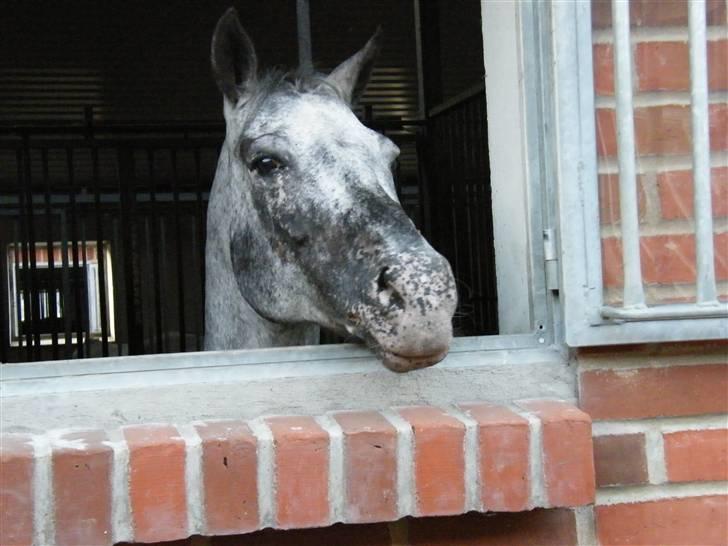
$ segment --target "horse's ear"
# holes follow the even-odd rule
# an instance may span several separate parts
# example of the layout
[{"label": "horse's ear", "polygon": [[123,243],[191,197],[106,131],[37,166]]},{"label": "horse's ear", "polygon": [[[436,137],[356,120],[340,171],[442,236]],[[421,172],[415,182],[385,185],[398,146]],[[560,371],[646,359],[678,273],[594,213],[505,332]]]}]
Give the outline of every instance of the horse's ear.
[{"label": "horse's ear", "polygon": [[245,90],[255,81],[257,74],[257,59],[253,44],[251,40],[240,23],[235,8],[231,7],[219,18],[213,34],[211,48],[211,63],[214,78],[221,92],[231,103],[235,104]]},{"label": "horse's ear", "polygon": [[327,80],[340,90],[344,99],[352,105],[356,103],[363,93],[368,82],[377,56],[381,47],[382,37],[381,25],[362,49],[337,67],[328,75]]}]

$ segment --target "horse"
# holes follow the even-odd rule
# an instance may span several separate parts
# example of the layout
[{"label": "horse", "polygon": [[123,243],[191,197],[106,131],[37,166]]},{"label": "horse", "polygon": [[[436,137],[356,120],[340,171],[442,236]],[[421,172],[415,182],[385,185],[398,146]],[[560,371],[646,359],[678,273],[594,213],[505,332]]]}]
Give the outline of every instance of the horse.
[{"label": "horse", "polygon": [[458,300],[450,263],[428,244],[402,209],[395,190],[392,167],[400,151],[390,139],[364,126],[352,111],[369,80],[382,37],[379,29],[363,48],[326,75],[308,69],[286,72],[275,69],[259,74],[255,49],[232,7],[222,15],[214,30],[211,47],[212,73],[222,95],[226,131],[209,200],[206,243],[205,350],[219,350],[317,344],[320,326],[361,340],[371,348],[386,367],[399,373],[437,364],[447,355],[452,336],[452,318]]}]

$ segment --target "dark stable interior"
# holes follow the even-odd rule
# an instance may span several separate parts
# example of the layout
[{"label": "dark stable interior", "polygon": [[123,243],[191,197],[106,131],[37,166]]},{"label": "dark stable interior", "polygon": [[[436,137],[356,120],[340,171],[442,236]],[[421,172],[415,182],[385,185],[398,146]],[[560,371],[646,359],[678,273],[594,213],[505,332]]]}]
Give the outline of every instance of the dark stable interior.
[{"label": "dark stable interior", "polygon": [[[78,0],[74,2],[17,2],[0,24],[0,230],[0,362],[201,350],[203,337],[205,209],[223,133],[222,100],[209,72],[209,43],[216,20],[232,3],[254,42],[261,67],[294,67],[298,61],[296,1],[290,0],[213,0],[205,3]],[[404,208],[433,246],[450,260],[457,280],[460,303],[455,319],[456,335],[497,334],[498,328],[480,11],[479,0],[310,0],[310,28],[314,66],[325,73],[360,48],[380,24],[386,39],[369,86],[356,111],[364,123],[394,139],[402,151],[396,170],[397,189]],[[323,342],[338,340],[323,332]]]}]

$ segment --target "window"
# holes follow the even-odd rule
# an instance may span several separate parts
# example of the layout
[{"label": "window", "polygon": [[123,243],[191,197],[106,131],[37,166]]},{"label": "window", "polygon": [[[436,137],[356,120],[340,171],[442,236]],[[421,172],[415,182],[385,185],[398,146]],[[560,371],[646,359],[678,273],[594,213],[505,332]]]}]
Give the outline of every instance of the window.
[{"label": "window", "polygon": [[[33,268],[26,249],[22,249],[17,245],[8,245],[6,257],[7,262],[9,325],[9,335],[12,345],[18,347],[32,344],[35,339],[44,345],[78,343],[78,337],[99,339],[104,335],[110,340],[114,340],[113,285],[110,250],[107,243],[99,256],[96,243],[91,242],[72,244],[57,242],[52,244],[53,256],[49,254],[47,244],[39,243],[35,245],[35,254]],[[108,311],[101,312],[102,297]],[[101,268],[105,272],[103,281],[99,278]],[[106,317],[106,323],[102,323],[102,315]],[[63,248],[67,252],[64,260]],[[101,259],[105,263],[99,268]],[[39,317],[30,321],[31,316]]]},{"label": "window", "polygon": [[[362,45],[379,22],[385,23],[387,43],[359,112],[364,121],[391,136],[403,150],[397,170],[400,199],[408,213],[455,268],[461,304],[455,328],[463,337],[452,350],[528,348],[548,347],[555,339],[552,310],[555,288],[547,289],[543,231],[553,233],[541,130],[545,114],[540,69],[547,11],[541,5],[464,2],[455,10],[447,1],[401,1],[369,4],[365,10],[359,2],[318,2],[310,4],[311,38],[318,67],[325,71]],[[0,147],[12,168],[2,174],[5,207],[10,210],[3,244],[17,245],[35,233],[35,241],[45,241],[61,232],[67,241],[106,241],[116,254],[103,278],[113,283],[115,299],[106,304],[106,318],[117,326],[94,336],[105,299],[96,299],[93,286],[84,282],[90,304],[77,306],[86,315],[73,315],[73,337],[84,344],[98,337],[98,347],[80,347],[77,356],[118,356],[201,350],[205,209],[223,128],[219,123],[170,125],[153,128],[133,124],[128,111],[150,116],[204,115],[170,94],[165,102],[164,73],[154,81],[155,100],[145,101],[150,90],[128,73],[129,94],[118,94],[121,84],[115,71],[106,71],[104,109],[77,110],[83,123],[62,139],[32,132],[32,126],[8,135]],[[287,55],[265,29],[276,9],[268,8],[250,15],[247,27],[261,52],[261,64],[293,64],[296,45],[288,36]],[[18,352],[11,341],[24,331],[14,326],[29,319],[14,302],[14,285],[6,295],[9,338],[2,360],[17,361],[54,359],[52,338],[39,350]],[[210,8],[210,25],[195,22],[201,50],[206,50],[218,11]],[[190,61],[183,55],[164,64],[176,91],[180,80],[172,76]],[[205,89],[190,81],[194,94],[210,93],[209,103],[218,108],[219,96],[208,80]],[[295,26],[294,4],[285,4],[280,23]],[[36,263],[38,276],[55,283],[57,274]],[[72,275],[95,274],[93,264]],[[95,52],[87,60],[91,70],[99,63]],[[343,28],[338,22],[347,16],[353,23]],[[483,82],[484,63],[490,78]],[[154,15],[166,25],[168,17]],[[37,319],[44,322],[43,305]]]},{"label": "window", "polygon": [[[560,197],[566,339],[570,345],[583,345],[721,338],[728,336],[725,237],[722,204],[710,202],[721,198],[721,179],[725,177],[726,105],[720,73],[725,71],[711,53],[726,36],[725,22],[701,1],[690,1],[669,21],[637,6],[622,2],[596,2],[592,15],[586,2],[554,6],[557,21],[574,30],[559,34],[556,47],[557,75],[556,83]],[[596,83],[592,77],[592,49],[595,54]],[[664,68],[678,61],[683,63],[670,71]]]}]

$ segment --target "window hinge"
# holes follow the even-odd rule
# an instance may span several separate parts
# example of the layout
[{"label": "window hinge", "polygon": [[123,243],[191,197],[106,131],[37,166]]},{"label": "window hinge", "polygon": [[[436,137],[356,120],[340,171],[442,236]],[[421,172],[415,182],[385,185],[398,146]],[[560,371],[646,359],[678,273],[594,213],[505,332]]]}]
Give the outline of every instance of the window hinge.
[{"label": "window hinge", "polygon": [[558,264],[558,255],[555,231],[553,228],[543,229],[544,258],[546,273],[546,281],[547,289],[554,291],[559,291]]}]

